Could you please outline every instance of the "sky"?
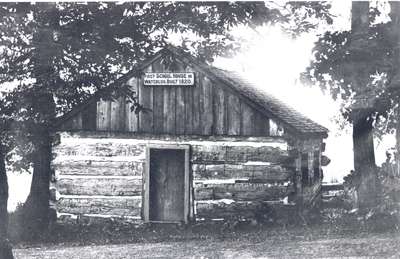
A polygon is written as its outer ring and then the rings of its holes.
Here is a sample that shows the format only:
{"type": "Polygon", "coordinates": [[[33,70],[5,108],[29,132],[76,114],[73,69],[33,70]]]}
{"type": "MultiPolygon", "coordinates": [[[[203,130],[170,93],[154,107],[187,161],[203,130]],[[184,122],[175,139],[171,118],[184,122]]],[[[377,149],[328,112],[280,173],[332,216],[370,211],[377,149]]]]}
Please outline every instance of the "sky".
{"type": "MultiPolygon", "coordinates": [[[[331,163],[324,169],[324,182],[337,181],[341,182],[344,176],[348,174],[353,167],[353,157],[351,128],[339,129],[334,119],[340,116],[339,109],[341,103],[333,101],[329,94],[324,94],[317,86],[306,86],[301,84],[298,79],[300,74],[308,65],[312,57],[312,50],[314,43],[318,38],[318,34],[327,28],[322,26],[320,31],[303,34],[294,39],[285,34],[277,27],[261,27],[256,30],[240,27],[233,30],[236,35],[244,38],[251,43],[246,50],[229,59],[225,58],[216,58],[214,65],[221,68],[238,72],[263,90],[274,95],[305,115],[329,129],[329,136],[326,140],[326,150],[325,155],[331,159],[331,163]]],[[[24,174],[9,174],[10,192],[9,209],[14,209],[18,202],[23,202],[29,192],[30,179],[24,174]]],[[[333,28],[336,30],[341,29],[349,29],[350,23],[351,1],[347,0],[332,1],[332,11],[335,16],[333,28]]],[[[384,162],[386,149],[394,145],[394,136],[387,136],[380,142],[375,141],[377,166],[384,162]]]]}

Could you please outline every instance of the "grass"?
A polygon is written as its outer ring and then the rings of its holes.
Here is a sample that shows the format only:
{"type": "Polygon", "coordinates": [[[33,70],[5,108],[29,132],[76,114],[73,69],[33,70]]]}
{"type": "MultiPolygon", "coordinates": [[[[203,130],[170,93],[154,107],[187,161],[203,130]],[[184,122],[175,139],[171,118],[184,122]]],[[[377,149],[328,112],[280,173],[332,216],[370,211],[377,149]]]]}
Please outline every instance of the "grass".
{"type": "MultiPolygon", "coordinates": [[[[22,240],[16,231],[12,232],[16,258],[158,258],[243,258],[266,257],[301,258],[359,256],[400,258],[400,234],[395,223],[381,218],[368,222],[359,220],[356,215],[345,213],[343,209],[325,209],[322,215],[305,224],[279,225],[275,223],[263,224],[254,224],[250,222],[205,222],[188,225],[164,224],[137,224],[116,220],[93,221],[88,219],[77,222],[67,222],[52,225],[41,237],[34,240],[22,240]]],[[[17,227],[17,221],[12,217],[12,228],[17,227]]]]}
{"type": "Polygon", "coordinates": [[[16,258],[94,258],[98,259],[107,258],[250,258],[262,257],[275,258],[279,257],[286,258],[348,257],[346,256],[387,257],[400,258],[400,236],[398,231],[378,232],[355,232],[349,228],[333,228],[317,225],[309,227],[301,226],[289,228],[279,227],[250,227],[239,226],[229,231],[221,231],[223,226],[212,226],[208,224],[204,226],[198,225],[185,230],[175,226],[149,226],[145,231],[140,230],[143,239],[137,239],[137,234],[133,243],[131,239],[107,240],[103,242],[88,240],[84,242],[72,242],[52,244],[46,243],[27,248],[20,246],[14,251],[16,258]]]}

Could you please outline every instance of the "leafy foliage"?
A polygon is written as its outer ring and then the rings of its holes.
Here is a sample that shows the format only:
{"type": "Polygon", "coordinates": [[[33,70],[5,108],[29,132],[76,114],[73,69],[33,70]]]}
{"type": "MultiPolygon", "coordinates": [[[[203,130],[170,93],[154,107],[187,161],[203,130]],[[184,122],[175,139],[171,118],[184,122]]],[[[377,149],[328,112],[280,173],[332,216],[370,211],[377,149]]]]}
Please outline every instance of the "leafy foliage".
{"type": "MultiPolygon", "coordinates": [[[[343,107],[343,114],[347,119],[351,120],[350,114],[352,109],[358,107],[362,107],[366,109],[370,116],[376,119],[381,117],[388,118],[399,99],[399,93],[393,79],[398,75],[398,71],[399,61],[398,57],[399,53],[397,48],[399,36],[399,31],[395,29],[396,25],[392,20],[391,22],[376,24],[363,31],[355,33],[350,31],[328,31],[319,39],[314,48],[314,59],[301,77],[308,83],[319,85],[324,90],[328,90],[334,99],[338,98],[347,101],[343,107]]],[[[374,15],[378,14],[374,8],[374,15]]]]}

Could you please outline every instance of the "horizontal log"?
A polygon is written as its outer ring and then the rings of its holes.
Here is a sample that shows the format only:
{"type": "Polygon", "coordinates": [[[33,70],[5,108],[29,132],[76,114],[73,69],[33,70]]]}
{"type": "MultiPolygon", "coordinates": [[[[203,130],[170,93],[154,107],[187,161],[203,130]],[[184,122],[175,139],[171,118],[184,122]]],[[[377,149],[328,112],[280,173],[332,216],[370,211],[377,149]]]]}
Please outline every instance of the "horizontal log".
{"type": "Polygon", "coordinates": [[[53,163],[53,167],[57,175],[78,175],[113,176],[142,176],[143,170],[143,162],[139,162],[109,161],[99,161],[83,160],[79,161],[69,160],[63,160],[65,161],[57,160],[59,162],[53,163]]]}
{"type": "Polygon", "coordinates": [[[142,179],[118,178],[62,178],[57,181],[57,188],[58,192],[62,195],[87,195],[124,196],[140,195],[142,191],[142,179]]]}
{"type": "Polygon", "coordinates": [[[278,146],[272,146],[268,145],[264,146],[244,146],[234,145],[230,146],[225,143],[225,145],[194,145],[192,149],[192,161],[197,162],[223,161],[238,162],[258,161],[265,162],[276,163],[280,164],[282,163],[289,164],[294,161],[294,157],[290,156],[289,151],[278,146]]]}
{"type": "Polygon", "coordinates": [[[284,181],[288,180],[293,173],[289,169],[284,167],[280,165],[268,164],[261,165],[253,164],[214,164],[210,165],[204,164],[193,164],[192,168],[195,180],[214,179],[241,179],[245,178],[251,180],[280,181],[284,181]]]}
{"type": "Polygon", "coordinates": [[[115,139],[125,140],[130,143],[140,141],[146,140],[146,142],[149,140],[163,140],[184,142],[189,141],[208,141],[215,145],[215,141],[227,143],[225,142],[240,143],[249,142],[253,145],[259,145],[259,143],[263,143],[263,145],[278,146],[284,147],[287,146],[287,142],[284,138],[280,137],[265,137],[257,136],[259,137],[237,136],[218,136],[192,135],[194,134],[186,135],[176,135],[160,134],[156,135],[147,133],[127,132],[98,131],[97,131],[73,131],[69,132],[59,132],[58,134],[62,142],[69,141],[76,141],[76,139],[97,139],[101,140],[114,138],[115,139]]]}
{"type": "Polygon", "coordinates": [[[213,219],[220,218],[230,218],[235,217],[250,218],[254,218],[256,214],[264,213],[268,213],[270,210],[270,206],[265,203],[259,202],[249,201],[243,202],[245,201],[236,202],[232,200],[210,200],[206,201],[196,201],[196,217],[199,218],[213,219]]]}
{"type": "Polygon", "coordinates": [[[108,215],[131,216],[141,216],[141,196],[137,197],[132,197],[94,198],[70,198],[64,197],[60,198],[57,204],[57,211],[61,213],[80,214],[97,214],[108,215]]]}
{"type": "Polygon", "coordinates": [[[53,148],[53,154],[63,156],[139,156],[145,152],[145,144],[129,144],[118,142],[113,142],[111,141],[106,143],[102,142],[97,142],[84,143],[86,142],[79,143],[75,142],[67,143],[58,145],[53,148]]]}
{"type": "Polygon", "coordinates": [[[193,145],[192,148],[192,161],[224,161],[226,156],[226,147],[221,145],[193,145]]]}
{"type": "Polygon", "coordinates": [[[112,222],[125,223],[135,224],[139,224],[143,223],[143,221],[140,216],[126,216],[112,215],[90,214],[81,215],[78,217],[74,214],[59,213],[57,216],[58,216],[57,221],[59,223],[82,224],[91,225],[95,224],[97,225],[110,223],[110,219],[112,222]]]}
{"type": "Polygon", "coordinates": [[[260,147],[242,146],[227,146],[226,149],[226,161],[246,162],[251,161],[258,161],[274,163],[278,164],[285,163],[285,164],[290,163],[295,160],[289,154],[288,150],[285,150],[278,147],[264,146],[260,147]]]}
{"type": "Polygon", "coordinates": [[[293,185],[284,186],[286,185],[277,185],[254,183],[235,183],[233,184],[210,184],[206,185],[202,184],[195,184],[195,199],[198,200],[225,199],[231,199],[237,201],[268,201],[279,200],[284,198],[294,191],[293,185]]]}
{"type": "Polygon", "coordinates": [[[194,188],[194,199],[198,201],[201,200],[213,200],[214,198],[213,189],[211,188],[194,188]]]}

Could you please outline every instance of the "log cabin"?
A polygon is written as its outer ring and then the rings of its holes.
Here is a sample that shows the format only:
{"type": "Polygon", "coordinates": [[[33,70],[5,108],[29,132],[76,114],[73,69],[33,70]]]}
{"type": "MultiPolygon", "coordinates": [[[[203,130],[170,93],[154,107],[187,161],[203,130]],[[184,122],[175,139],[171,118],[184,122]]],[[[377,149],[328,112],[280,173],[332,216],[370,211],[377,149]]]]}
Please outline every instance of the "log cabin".
{"type": "Polygon", "coordinates": [[[325,146],[323,141],[327,136],[327,129],[314,122],[274,97],[256,88],[238,74],[213,67],[195,58],[181,49],[169,45],[141,64],[134,70],[102,89],[102,95],[96,94],[58,119],[54,135],[52,168],[55,173],[50,187],[54,193],[52,203],[59,217],[116,217],[144,222],[189,222],[202,220],[249,219],[264,217],[269,213],[286,213],[301,212],[316,205],[320,199],[322,177],[321,156],[325,146]],[[113,99],[104,98],[104,93],[123,84],[128,84],[142,108],[139,112],[132,112],[132,96],[123,95],[113,99]]]}

